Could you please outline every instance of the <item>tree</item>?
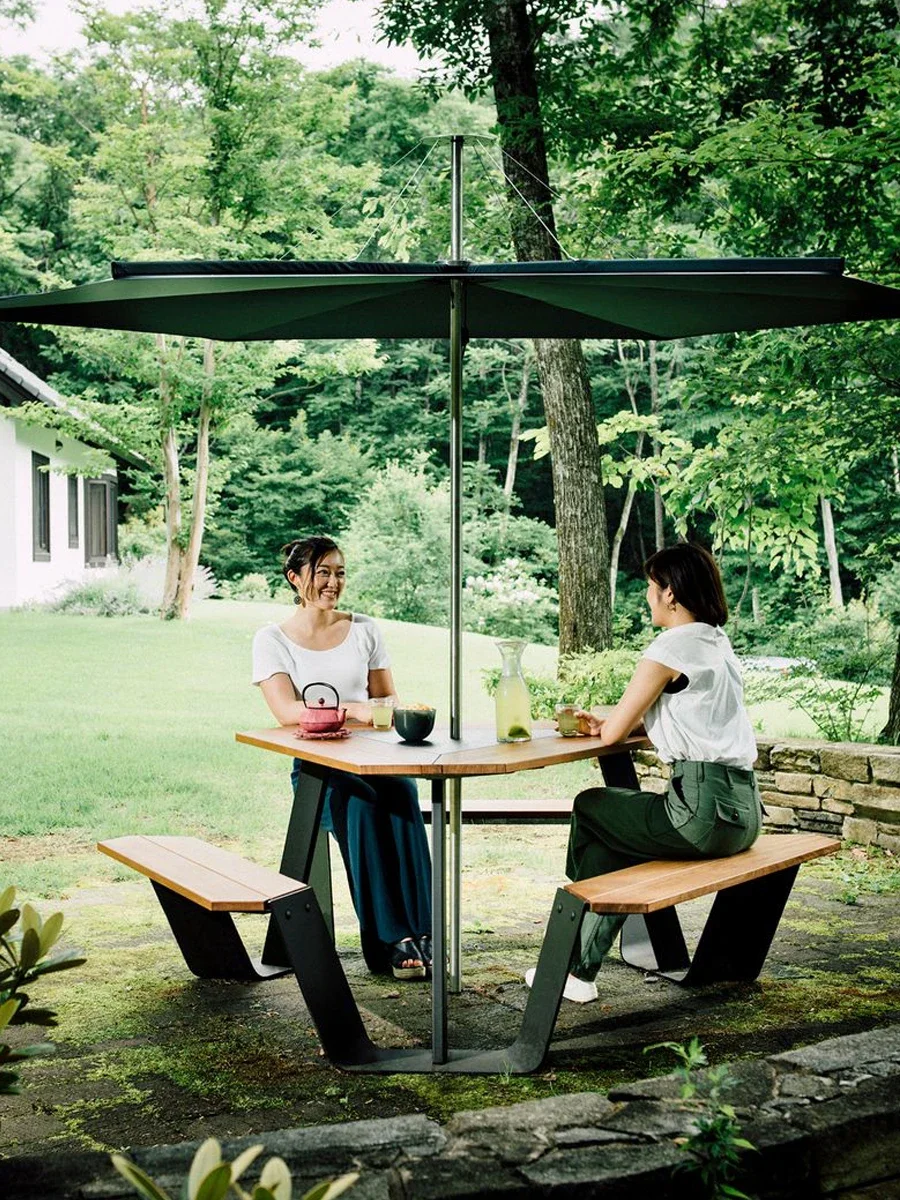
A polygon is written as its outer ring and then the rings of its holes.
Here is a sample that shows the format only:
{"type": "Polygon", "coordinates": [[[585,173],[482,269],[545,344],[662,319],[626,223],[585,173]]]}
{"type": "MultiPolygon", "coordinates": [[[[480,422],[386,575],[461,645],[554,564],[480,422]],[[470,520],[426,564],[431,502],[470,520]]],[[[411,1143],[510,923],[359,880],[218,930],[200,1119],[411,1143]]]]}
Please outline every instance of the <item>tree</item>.
{"type": "MultiPolygon", "coordinates": [[[[339,127],[347,119],[345,98],[315,83],[306,88],[301,69],[284,52],[308,26],[306,0],[236,6],[221,0],[205,0],[200,17],[176,21],[157,11],[117,18],[101,12],[88,21],[89,73],[106,120],[76,194],[74,211],[83,246],[90,256],[135,257],[254,257],[289,250],[310,238],[309,210],[340,181],[359,184],[363,174],[356,168],[341,169],[305,132],[339,127]]],[[[187,617],[206,523],[211,437],[235,413],[253,405],[258,390],[272,385],[298,350],[297,345],[228,347],[159,335],[155,339],[156,381],[151,393],[144,362],[137,378],[136,399],[148,397],[153,410],[163,479],[168,553],[161,615],[187,617]]],[[[345,244],[323,218],[313,236],[331,251],[345,244]]],[[[105,355],[123,342],[103,339],[105,355]]]]}
{"type": "MultiPolygon", "coordinates": [[[[538,50],[544,37],[581,9],[563,4],[543,7],[540,17],[522,0],[487,0],[480,4],[388,0],[381,9],[384,32],[394,41],[412,40],[422,52],[446,55],[454,81],[475,94],[489,82],[495,100],[509,203],[510,228],[517,258],[521,261],[559,259],[560,251],[555,229],[539,83],[538,50]]],[[[588,648],[607,648],[612,641],[609,595],[609,549],[600,459],[591,394],[580,343],[565,339],[537,339],[535,351],[549,433],[560,566],[560,651],[565,654],[588,648]]]]}

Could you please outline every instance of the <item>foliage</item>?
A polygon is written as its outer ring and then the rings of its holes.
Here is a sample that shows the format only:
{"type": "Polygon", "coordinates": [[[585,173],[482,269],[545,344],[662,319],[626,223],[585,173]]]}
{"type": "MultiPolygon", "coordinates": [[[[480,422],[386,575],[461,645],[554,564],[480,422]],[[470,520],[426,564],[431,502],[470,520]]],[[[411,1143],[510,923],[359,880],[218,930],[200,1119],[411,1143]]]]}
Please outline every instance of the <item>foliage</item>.
{"type": "Polygon", "coordinates": [[[250,573],[232,581],[221,581],[218,585],[217,591],[220,596],[225,599],[249,601],[266,601],[271,600],[271,591],[268,577],[261,573],[250,573]]]}
{"type": "Polygon", "coordinates": [[[464,624],[466,629],[499,637],[519,637],[532,642],[552,643],[557,635],[558,597],[556,591],[534,575],[525,562],[508,557],[490,573],[468,576],[465,582],[463,601],[464,624]]]}
{"type": "MultiPolygon", "coordinates": [[[[238,1181],[263,1150],[263,1145],[250,1146],[231,1163],[223,1162],[220,1144],[214,1137],[203,1142],[196,1152],[182,1190],[183,1200],[223,1200],[230,1192],[240,1200],[291,1200],[292,1184],[289,1168],[281,1158],[273,1157],[264,1164],[258,1183],[248,1192],[238,1181]]],[[[114,1167],[144,1200],[170,1200],[169,1195],[143,1171],[121,1154],[112,1154],[111,1159],[114,1167]]],[[[301,1200],[334,1200],[354,1185],[359,1177],[358,1173],[348,1173],[338,1178],[321,1182],[304,1194],[301,1200]]]]}
{"type": "Polygon", "coordinates": [[[428,477],[425,458],[419,455],[407,467],[395,462],[388,463],[363,493],[340,540],[348,562],[347,587],[353,606],[374,616],[432,624],[446,624],[449,589],[449,490],[445,483],[433,483],[428,477]]]}
{"type": "Polygon", "coordinates": [[[754,704],[772,700],[786,700],[810,717],[823,737],[829,741],[847,741],[866,740],[867,726],[874,706],[882,694],[882,688],[862,680],[852,683],[830,679],[814,664],[801,663],[781,670],[764,672],[750,671],[745,674],[744,690],[747,703],[754,704]]]}
{"type": "MultiPolygon", "coordinates": [[[[56,913],[44,920],[29,903],[15,908],[16,888],[9,886],[0,893],[0,1034],[8,1025],[29,1023],[49,1028],[56,1025],[56,1015],[51,1009],[30,1007],[30,994],[25,989],[46,975],[82,965],[85,960],[71,951],[49,956],[62,931],[63,913],[56,913]]],[[[11,1094],[18,1091],[16,1072],[8,1069],[11,1064],[42,1053],[53,1052],[52,1044],[43,1043],[13,1050],[9,1045],[0,1043],[0,1094],[11,1094]]]]}
{"type": "MultiPolygon", "coordinates": [[[[632,675],[640,657],[638,652],[624,649],[585,652],[560,659],[557,679],[523,672],[530,691],[532,717],[539,719],[553,719],[556,704],[575,703],[586,709],[617,703],[632,675]]],[[[500,667],[482,671],[486,689],[490,695],[494,694],[500,674],[500,667]]]]}
{"type": "Polygon", "coordinates": [[[890,681],[889,666],[893,644],[892,631],[871,605],[855,600],[839,612],[822,606],[813,607],[808,614],[782,627],[774,639],[780,653],[792,656],[795,660],[779,671],[748,670],[745,679],[745,695],[749,704],[771,700],[786,700],[809,716],[824,738],[831,741],[851,741],[867,738],[871,733],[868,727],[873,707],[890,681]]]}
{"type": "MultiPolygon", "coordinates": [[[[91,615],[107,617],[124,617],[158,612],[165,569],[165,559],[157,555],[132,560],[67,587],[61,596],[49,605],[53,610],[71,615],[91,615]]],[[[201,566],[197,572],[194,586],[195,596],[199,599],[207,598],[215,590],[215,582],[209,569],[201,566]]]]}
{"type": "Polygon", "coordinates": [[[660,1043],[645,1047],[644,1053],[666,1048],[681,1062],[675,1074],[681,1081],[681,1098],[686,1101],[701,1099],[704,1111],[693,1122],[693,1132],[680,1143],[689,1160],[677,1168],[697,1176],[707,1200],[750,1200],[747,1196],[730,1183],[739,1168],[742,1152],[756,1149],[748,1140],[740,1136],[740,1128],[733,1106],[722,1101],[721,1093],[731,1080],[728,1068],[724,1065],[705,1070],[701,1078],[697,1073],[699,1069],[708,1067],[708,1057],[698,1038],[694,1036],[687,1045],[673,1042],[660,1043]]]}

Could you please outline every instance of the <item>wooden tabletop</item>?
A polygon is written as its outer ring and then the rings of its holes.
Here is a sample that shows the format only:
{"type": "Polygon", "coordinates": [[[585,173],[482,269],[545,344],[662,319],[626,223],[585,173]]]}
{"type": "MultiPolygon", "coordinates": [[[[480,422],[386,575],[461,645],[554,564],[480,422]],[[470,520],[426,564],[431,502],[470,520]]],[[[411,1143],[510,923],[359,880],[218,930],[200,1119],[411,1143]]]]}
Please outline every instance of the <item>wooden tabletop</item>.
{"type": "Polygon", "coordinates": [[[494,727],[466,727],[462,740],[450,740],[448,729],[436,728],[429,739],[421,745],[406,745],[394,731],[375,731],[371,727],[359,726],[344,740],[304,740],[296,737],[296,726],[236,733],[236,741],[360,775],[393,774],[428,777],[475,776],[514,773],[582,759],[602,757],[649,747],[652,743],[644,736],[632,737],[612,746],[603,746],[598,737],[563,737],[551,728],[535,728],[530,742],[498,744],[494,727]]]}

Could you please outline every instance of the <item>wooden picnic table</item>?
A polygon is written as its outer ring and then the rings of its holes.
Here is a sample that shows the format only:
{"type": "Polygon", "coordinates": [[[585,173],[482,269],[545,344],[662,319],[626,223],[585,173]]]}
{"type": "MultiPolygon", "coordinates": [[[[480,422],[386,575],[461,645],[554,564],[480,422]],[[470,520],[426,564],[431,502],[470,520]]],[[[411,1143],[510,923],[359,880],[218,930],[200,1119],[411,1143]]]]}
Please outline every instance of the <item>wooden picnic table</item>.
{"type": "MultiPolygon", "coordinates": [[[[607,786],[638,787],[638,782],[630,752],[651,746],[645,736],[632,737],[613,746],[605,746],[595,737],[563,737],[551,728],[535,728],[530,742],[498,744],[493,727],[468,727],[460,740],[452,740],[447,731],[439,728],[421,746],[402,743],[396,733],[358,725],[344,740],[309,740],[297,738],[295,726],[236,733],[237,741],[299,759],[305,764],[290,815],[280,869],[281,874],[312,884],[327,920],[331,921],[330,876],[325,839],[317,838],[329,772],[335,769],[363,776],[387,773],[431,780],[432,905],[433,909],[432,1033],[431,1066],[453,1065],[447,1039],[447,998],[449,983],[446,959],[449,941],[452,979],[454,963],[459,963],[459,898],[461,862],[460,781],[467,777],[509,774],[596,757],[607,786]],[[450,876],[451,920],[448,939],[446,874],[450,876]],[[450,856],[448,865],[447,846],[448,814],[450,819],[450,856]]],[[[275,965],[286,961],[277,930],[271,923],[262,961],[275,965]]],[[[385,1059],[378,1070],[429,1070],[406,1052],[395,1061],[385,1059]]],[[[464,1059],[466,1052],[453,1050],[452,1059],[464,1059]]],[[[452,981],[458,990],[458,975],[452,981]]]]}

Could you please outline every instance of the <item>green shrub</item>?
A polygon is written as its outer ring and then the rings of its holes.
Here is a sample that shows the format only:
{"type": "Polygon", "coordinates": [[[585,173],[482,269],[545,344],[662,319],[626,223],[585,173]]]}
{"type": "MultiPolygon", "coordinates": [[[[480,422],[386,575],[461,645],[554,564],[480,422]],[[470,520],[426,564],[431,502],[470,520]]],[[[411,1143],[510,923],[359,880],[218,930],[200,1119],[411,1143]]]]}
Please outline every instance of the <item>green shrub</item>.
{"type": "MultiPolygon", "coordinates": [[[[69,586],[63,594],[49,606],[55,611],[77,615],[92,615],[108,617],[127,616],[156,613],[162,600],[167,560],[159,555],[134,560],[69,586]]],[[[194,594],[195,599],[208,598],[216,588],[215,581],[209,569],[201,564],[195,573],[194,594]]]]}
{"type": "Polygon", "coordinates": [[[72,615],[91,615],[107,617],[126,616],[150,613],[153,608],[142,597],[135,582],[118,571],[107,576],[87,580],[71,587],[51,606],[55,611],[72,615]]]}
{"type": "Polygon", "coordinates": [[[450,536],[449,531],[449,491],[446,484],[432,484],[427,475],[425,456],[417,456],[409,466],[389,462],[363,493],[344,534],[338,539],[347,558],[347,603],[371,616],[434,625],[447,624],[449,605],[450,536]]]}
{"type": "MultiPolygon", "coordinates": [[[[605,651],[595,651],[566,656],[560,660],[558,677],[554,679],[523,672],[532,697],[531,711],[534,719],[553,718],[556,703],[575,703],[586,709],[596,706],[616,704],[631,678],[640,656],[638,651],[618,649],[605,651]]],[[[482,672],[488,694],[493,696],[500,674],[500,667],[482,672]]]]}
{"type": "MultiPolygon", "coordinates": [[[[85,960],[70,952],[48,956],[62,933],[63,913],[55,913],[45,921],[30,904],[15,908],[16,888],[11,886],[0,892],[0,1034],[8,1025],[29,1023],[45,1027],[56,1026],[56,1014],[51,1009],[32,1007],[30,993],[25,989],[45,975],[81,965],[85,960]]],[[[0,1043],[0,1094],[12,1094],[18,1092],[18,1073],[9,1069],[10,1065],[38,1054],[53,1052],[52,1044],[42,1043],[14,1050],[7,1044],[0,1043]]]]}
{"type": "Polygon", "coordinates": [[[225,599],[247,601],[270,601],[272,597],[269,582],[267,576],[261,573],[249,573],[235,580],[220,581],[218,585],[218,594],[225,599]]]}
{"type": "Polygon", "coordinates": [[[746,671],[744,681],[745,703],[752,704],[775,700],[786,701],[806,714],[827,741],[866,741],[866,729],[872,710],[882,693],[882,689],[863,680],[854,683],[827,678],[812,661],[788,667],[780,671],[746,671]]]}
{"type": "Polygon", "coordinates": [[[522,560],[511,558],[504,561],[492,571],[466,577],[463,599],[463,616],[466,629],[498,637],[519,637],[531,642],[551,644],[556,640],[558,627],[558,597],[556,591],[534,575],[522,560]]]}

